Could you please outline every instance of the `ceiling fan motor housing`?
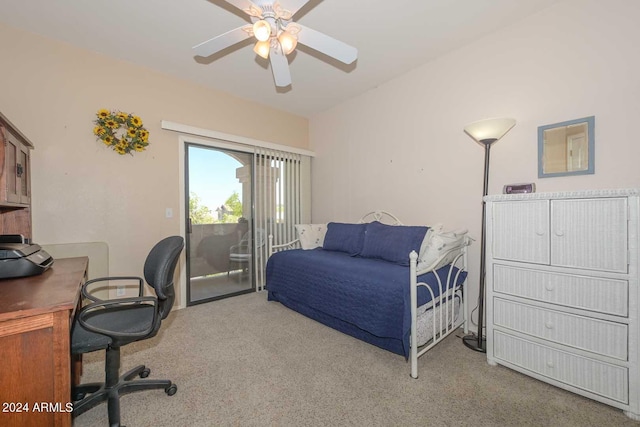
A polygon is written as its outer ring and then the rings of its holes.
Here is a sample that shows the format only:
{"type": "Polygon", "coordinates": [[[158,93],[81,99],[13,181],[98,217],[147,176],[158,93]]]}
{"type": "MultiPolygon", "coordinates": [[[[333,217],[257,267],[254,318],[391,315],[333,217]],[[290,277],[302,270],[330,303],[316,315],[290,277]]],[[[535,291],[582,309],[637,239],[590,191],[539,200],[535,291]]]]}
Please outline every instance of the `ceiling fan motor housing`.
{"type": "Polygon", "coordinates": [[[261,6],[263,11],[259,17],[251,13],[251,18],[253,23],[263,20],[267,22],[271,27],[271,37],[273,38],[278,37],[281,32],[285,30],[291,19],[291,13],[280,8],[275,11],[271,4],[261,6]]]}

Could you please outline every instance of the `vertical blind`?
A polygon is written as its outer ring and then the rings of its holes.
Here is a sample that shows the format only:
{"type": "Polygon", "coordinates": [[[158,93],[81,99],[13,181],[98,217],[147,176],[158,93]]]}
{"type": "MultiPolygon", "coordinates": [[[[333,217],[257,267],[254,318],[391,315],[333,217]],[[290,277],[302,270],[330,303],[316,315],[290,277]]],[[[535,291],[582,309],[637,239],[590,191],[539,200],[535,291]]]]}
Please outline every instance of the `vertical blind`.
{"type": "Polygon", "coordinates": [[[269,254],[267,241],[271,235],[273,245],[283,244],[296,239],[295,224],[309,221],[310,157],[299,154],[259,147],[255,147],[254,160],[254,236],[261,236],[264,244],[254,244],[254,254],[256,273],[256,282],[257,290],[263,290],[265,285],[265,269],[269,254]]]}

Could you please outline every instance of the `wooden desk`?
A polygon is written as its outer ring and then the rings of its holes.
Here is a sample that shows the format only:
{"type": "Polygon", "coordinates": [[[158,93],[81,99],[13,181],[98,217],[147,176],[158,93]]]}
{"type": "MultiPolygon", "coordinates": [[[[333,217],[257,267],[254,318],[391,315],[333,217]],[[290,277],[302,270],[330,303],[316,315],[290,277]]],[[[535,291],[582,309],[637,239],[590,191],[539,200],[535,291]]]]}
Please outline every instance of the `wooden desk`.
{"type": "Polygon", "coordinates": [[[71,426],[71,378],[70,329],[75,311],[80,301],[80,288],[85,280],[88,261],[87,257],[56,259],[51,268],[40,275],[17,279],[0,280],[0,406],[0,425],[23,426],[71,426]]]}

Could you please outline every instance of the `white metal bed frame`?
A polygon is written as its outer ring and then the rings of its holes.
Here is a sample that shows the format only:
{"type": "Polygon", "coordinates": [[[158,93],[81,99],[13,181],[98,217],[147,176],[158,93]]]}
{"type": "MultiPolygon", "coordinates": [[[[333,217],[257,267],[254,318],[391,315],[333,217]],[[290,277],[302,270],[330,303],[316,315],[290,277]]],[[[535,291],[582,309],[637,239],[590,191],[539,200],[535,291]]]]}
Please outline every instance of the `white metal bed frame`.
{"type": "MultiPolygon", "coordinates": [[[[451,282],[456,284],[462,271],[467,271],[467,248],[473,240],[467,235],[459,246],[453,247],[441,255],[434,265],[453,254],[455,259],[450,263],[446,283],[442,283],[439,276],[431,269],[418,270],[417,266],[418,254],[413,250],[410,255],[410,292],[411,314],[410,349],[411,378],[418,379],[418,359],[446,337],[462,326],[466,335],[468,332],[467,299],[464,295],[464,291],[460,292],[462,296],[462,315],[456,315],[453,304],[446,303],[452,301],[456,293],[461,287],[456,288],[450,286],[451,282]],[[432,339],[420,348],[413,343],[418,343],[417,318],[418,318],[417,291],[419,286],[424,286],[431,295],[430,309],[440,305],[441,310],[432,310],[435,317],[432,322],[432,339]],[[426,283],[418,282],[417,276],[433,271],[437,280],[439,289],[438,296],[435,296],[433,291],[426,283]],[[454,267],[459,269],[455,272],[454,267]]],[[[372,211],[362,216],[358,222],[363,223],[377,221],[390,225],[404,225],[394,214],[383,211],[372,211]]],[[[279,245],[273,245],[273,238],[270,234],[268,241],[268,252],[269,256],[275,252],[285,250],[299,248],[300,244],[298,239],[279,245]]]]}

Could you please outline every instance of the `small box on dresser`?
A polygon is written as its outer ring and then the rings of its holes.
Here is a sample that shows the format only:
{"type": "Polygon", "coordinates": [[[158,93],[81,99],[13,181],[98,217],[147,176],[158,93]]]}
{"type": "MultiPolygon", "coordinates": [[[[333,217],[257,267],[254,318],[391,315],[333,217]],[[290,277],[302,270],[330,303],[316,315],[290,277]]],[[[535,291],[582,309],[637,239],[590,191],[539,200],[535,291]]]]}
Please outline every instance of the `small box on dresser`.
{"type": "Polygon", "coordinates": [[[621,409],[631,418],[640,421],[640,345],[638,280],[639,246],[639,189],[623,189],[485,196],[487,215],[486,221],[487,251],[486,265],[487,359],[490,365],[500,364],[554,385],[621,409]]]}

